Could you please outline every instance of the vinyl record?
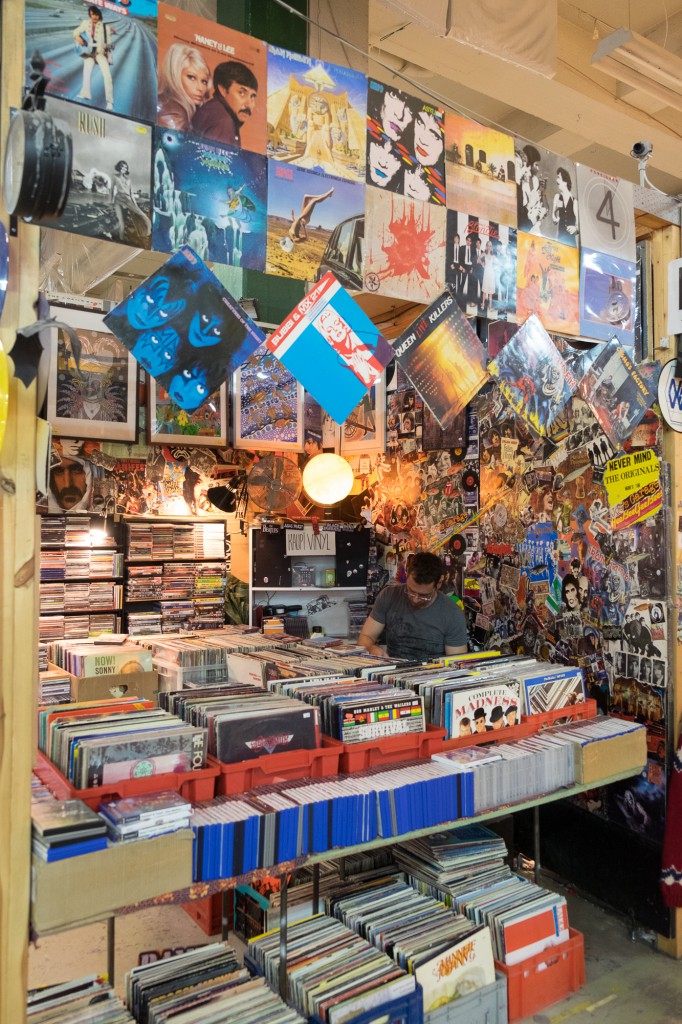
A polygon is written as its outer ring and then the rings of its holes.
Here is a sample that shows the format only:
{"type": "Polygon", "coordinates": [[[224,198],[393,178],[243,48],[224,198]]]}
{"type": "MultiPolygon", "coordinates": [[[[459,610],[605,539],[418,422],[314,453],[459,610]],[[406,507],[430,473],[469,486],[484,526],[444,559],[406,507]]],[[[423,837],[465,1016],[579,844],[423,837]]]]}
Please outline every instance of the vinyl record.
{"type": "Polygon", "coordinates": [[[462,487],[464,491],[473,491],[478,487],[479,481],[478,475],[474,470],[468,469],[462,473],[462,487]]]}
{"type": "Polygon", "coordinates": [[[458,555],[463,554],[466,549],[466,543],[465,538],[460,535],[455,535],[450,542],[450,548],[453,554],[458,555]]]}

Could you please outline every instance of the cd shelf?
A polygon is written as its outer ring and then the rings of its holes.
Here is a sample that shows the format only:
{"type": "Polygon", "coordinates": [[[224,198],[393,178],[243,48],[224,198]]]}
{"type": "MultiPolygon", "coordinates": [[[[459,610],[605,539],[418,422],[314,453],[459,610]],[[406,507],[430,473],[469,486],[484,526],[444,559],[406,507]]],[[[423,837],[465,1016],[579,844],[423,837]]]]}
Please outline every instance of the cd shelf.
{"type": "MultiPolygon", "coordinates": [[[[368,843],[336,848],[308,855],[294,861],[255,870],[247,874],[226,879],[195,883],[185,888],[177,889],[159,896],[155,887],[154,871],[150,868],[148,874],[148,896],[141,896],[140,890],[144,888],[144,880],[140,879],[133,887],[135,895],[128,904],[108,909],[86,919],[88,923],[108,919],[162,903],[186,904],[272,876],[282,876],[282,911],[286,913],[285,895],[287,876],[292,871],[307,865],[317,865],[326,860],[337,859],[366,850],[371,850],[446,831],[455,826],[473,822],[482,823],[521,811],[534,810],[536,815],[536,838],[535,861],[538,866],[540,861],[539,807],[546,804],[585,793],[590,790],[617,782],[637,774],[637,769],[631,768],[603,778],[562,788],[529,800],[499,807],[468,817],[395,836],[376,839],[368,843]]],[[[75,857],[70,860],[39,866],[47,882],[51,876],[63,878],[61,905],[56,912],[60,925],[37,930],[39,934],[53,934],[85,923],[85,919],[73,915],[69,903],[70,883],[63,876],[68,875],[74,885],[79,884],[84,859],[75,857]]],[[[119,851],[114,847],[91,856],[98,858],[98,872],[101,877],[108,876],[107,863],[116,864],[119,851]]],[[[178,846],[178,856],[191,859],[191,845],[178,846]]],[[[33,903],[32,918],[34,925],[41,920],[41,907],[33,903]]],[[[51,893],[50,904],[55,902],[52,886],[45,886],[43,891],[51,893]]],[[[158,839],[141,841],[145,847],[147,842],[158,843],[158,839]]],[[[282,932],[286,934],[286,918],[282,924],[282,932]]]]}

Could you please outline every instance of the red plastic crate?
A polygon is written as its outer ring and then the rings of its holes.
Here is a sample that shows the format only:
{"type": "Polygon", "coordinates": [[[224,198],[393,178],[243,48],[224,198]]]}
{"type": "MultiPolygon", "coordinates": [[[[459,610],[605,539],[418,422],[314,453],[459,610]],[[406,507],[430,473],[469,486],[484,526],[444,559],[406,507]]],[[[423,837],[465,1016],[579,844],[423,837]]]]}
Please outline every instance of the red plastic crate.
{"type": "Polygon", "coordinates": [[[544,713],[527,716],[526,720],[533,723],[537,731],[557,724],[565,719],[570,720],[586,720],[596,717],[598,710],[596,699],[588,699],[582,703],[561,708],[553,709],[544,713]]]}
{"type": "MultiPolygon", "coordinates": [[[[442,750],[446,729],[428,724],[425,732],[405,733],[361,743],[343,744],[343,751],[340,756],[340,772],[350,774],[378,765],[429,757],[442,750]]],[[[325,736],[325,742],[339,743],[325,736]]]]}
{"type": "Polygon", "coordinates": [[[495,968],[507,977],[509,1024],[530,1017],[556,1002],[579,990],[585,983],[584,939],[582,933],[569,928],[569,938],[563,943],[548,949],[511,967],[495,960],[495,968]]]}
{"type": "Polygon", "coordinates": [[[343,746],[340,742],[318,748],[296,750],[271,754],[248,760],[229,764],[220,762],[209,755],[209,763],[217,769],[216,795],[233,795],[246,792],[256,787],[282,781],[309,777],[318,778],[334,776],[339,773],[339,761],[343,746]]]}
{"type": "MultiPolygon", "coordinates": [[[[222,915],[223,893],[217,893],[202,899],[195,900],[183,905],[183,909],[201,928],[209,936],[222,933],[222,915]]],[[[227,913],[229,926],[232,926],[234,899],[234,891],[227,891],[228,901],[227,913]]]]}
{"type": "Polygon", "coordinates": [[[165,773],[120,781],[86,789],[76,789],[51,761],[43,754],[39,752],[35,771],[38,776],[59,799],[79,798],[92,809],[97,810],[100,804],[120,799],[168,790],[176,791],[186,800],[192,803],[212,799],[215,794],[215,787],[218,770],[212,765],[190,772],[165,773]]]}
{"type": "Polygon", "coordinates": [[[589,719],[595,717],[597,713],[597,704],[595,700],[589,699],[583,703],[553,710],[540,714],[526,716],[520,723],[514,726],[497,730],[490,730],[479,734],[443,740],[442,750],[449,750],[488,743],[509,742],[526,738],[566,718],[579,719],[589,719]]]}

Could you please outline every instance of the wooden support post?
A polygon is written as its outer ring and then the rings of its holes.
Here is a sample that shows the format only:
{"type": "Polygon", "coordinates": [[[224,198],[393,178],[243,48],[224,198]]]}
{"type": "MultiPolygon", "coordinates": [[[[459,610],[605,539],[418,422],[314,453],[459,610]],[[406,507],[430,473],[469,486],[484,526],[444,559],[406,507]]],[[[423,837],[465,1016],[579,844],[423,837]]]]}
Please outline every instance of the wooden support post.
{"type": "MultiPolygon", "coordinates": [[[[673,601],[668,622],[670,661],[669,685],[673,688],[673,699],[668,708],[673,717],[673,743],[677,742],[680,726],[682,707],[682,662],[677,641],[677,620],[676,591],[678,567],[682,562],[682,554],[678,541],[678,518],[682,511],[682,468],[679,463],[682,456],[682,436],[666,427],[663,439],[663,457],[670,467],[671,477],[671,514],[670,518],[672,551],[670,590],[673,601]]],[[[653,278],[653,298],[654,320],[652,327],[654,357],[664,363],[676,355],[675,338],[670,336],[670,348],[661,348],[660,339],[667,337],[667,317],[668,289],[667,285],[668,263],[680,257],[680,228],[672,225],[653,233],[651,243],[653,278]]],[[[682,957],[682,911],[674,910],[674,937],[670,939],[658,936],[658,949],[678,959],[682,957]]]]}
{"type": "MultiPolygon", "coordinates": [[[[36,384],[27,388],[13,377],[13,363],[8,359],[10,375],[8,424],[0,459],[0,822],[0,1021],[21,1024],[25,1019],[27,976],[30,875],[30,782],[34,745],[34,728],[37,684],[37,650],[36,521],[35,508],[36,384]]],[[[0,326],[0,338],[6,353],[13,347],[17,328],[36,320],[33,305],[38,295],[39,228],[21,223],[17,237],[10,239],[10,273],[5,307],[0,326]]],[[[0,155],[4,166],[4,145],[8,130],[10,106],[20,106],[24,69],[24,0],[1,4],[0,155]]],[[[9,230],[7,214],[0,204],[4,225],[9,230]]]]}

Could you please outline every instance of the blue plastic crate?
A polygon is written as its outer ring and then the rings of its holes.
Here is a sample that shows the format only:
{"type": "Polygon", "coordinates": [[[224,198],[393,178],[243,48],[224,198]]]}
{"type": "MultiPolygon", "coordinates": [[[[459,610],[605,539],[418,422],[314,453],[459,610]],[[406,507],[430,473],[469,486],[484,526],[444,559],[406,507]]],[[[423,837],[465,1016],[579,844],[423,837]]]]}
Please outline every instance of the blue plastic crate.
{"type": "MultiPolygon", "coordinates": [[[[362,1014],[347,1020],[345,1024],[424,1024],[423,1007],[423,999],[421,990],[418,985],[414,992],[406,996],[384,1003],[362,1014]]],[[[323,1024],[317,1016],[310,1016],[310,1024],[323,1024]]]]}
{"type": "Polygon", "coordinates": [[[508,1019],[507,996],[507,980],[501,973],[497,972],[495,982],[443,1006],[424,1014],[424,1024],[507,1024],[508,1019]]]}

